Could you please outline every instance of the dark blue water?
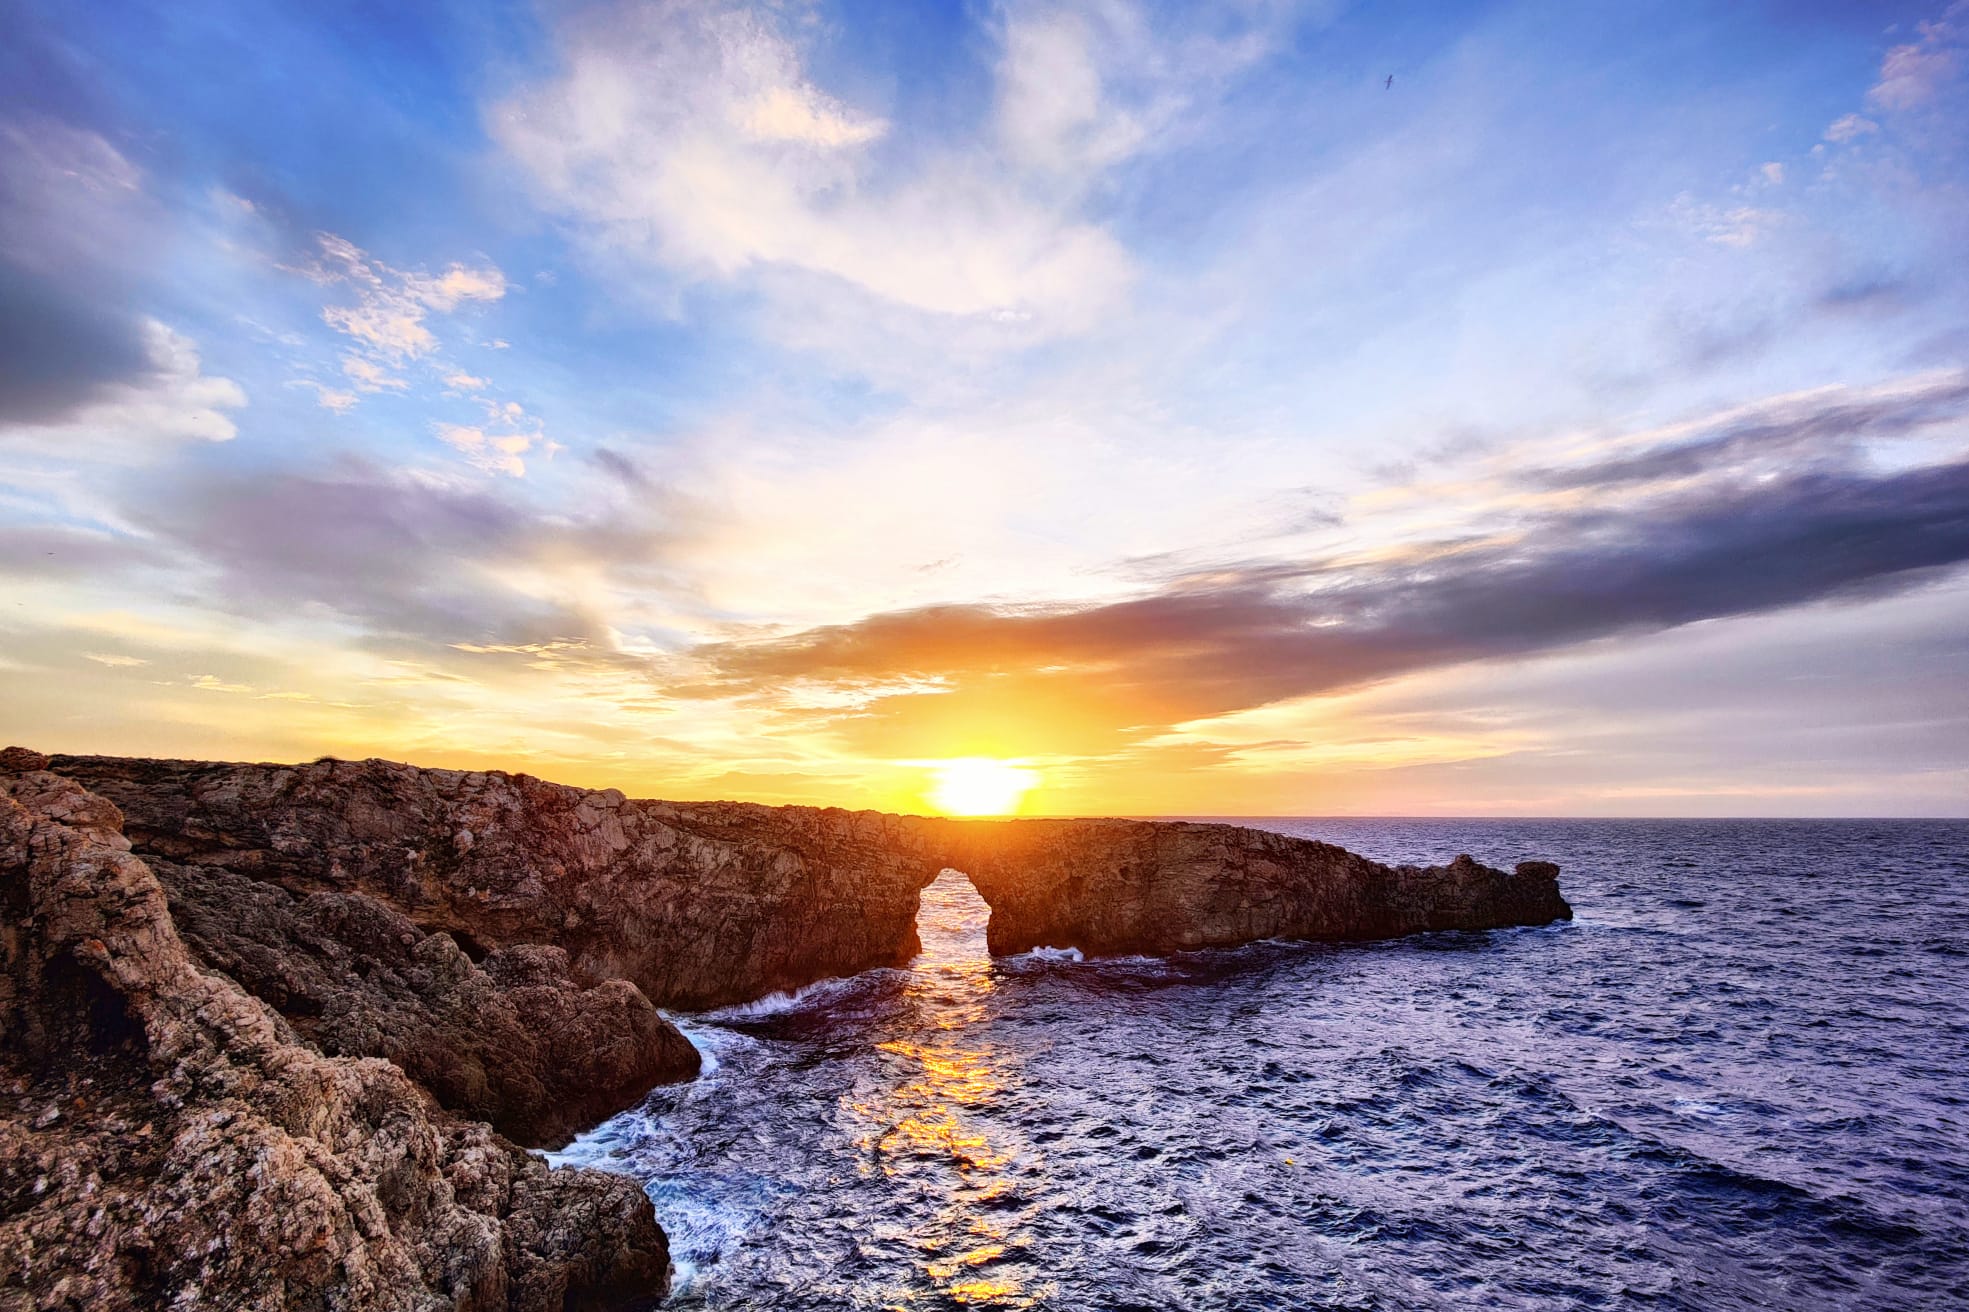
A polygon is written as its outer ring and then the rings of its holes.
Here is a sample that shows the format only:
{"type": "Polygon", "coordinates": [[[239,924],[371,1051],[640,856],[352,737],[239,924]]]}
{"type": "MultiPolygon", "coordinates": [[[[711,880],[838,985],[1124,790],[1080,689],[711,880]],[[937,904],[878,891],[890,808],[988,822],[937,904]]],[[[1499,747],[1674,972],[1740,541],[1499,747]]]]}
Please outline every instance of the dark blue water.
{"type": "Polygon", "coordinates": [[[1919,1308],[1969,1307],[1969,822],[1517,822],[1329,820],[1265,822],[1392,861],[1556,859],[1578,919],[1570,925],[1341,947],[1273,944],[1159,961],[1078,962],[1043,953],[992,963],[983,954],[984,909],[967,882],[948,874],[924,894],[924,956],[912,970],[879,972],[684,1023],[716,1067],[581,1139],[565,1156],[643,1178],[677,1250],[681,1306],[904,1309],[1919,1308]]]}

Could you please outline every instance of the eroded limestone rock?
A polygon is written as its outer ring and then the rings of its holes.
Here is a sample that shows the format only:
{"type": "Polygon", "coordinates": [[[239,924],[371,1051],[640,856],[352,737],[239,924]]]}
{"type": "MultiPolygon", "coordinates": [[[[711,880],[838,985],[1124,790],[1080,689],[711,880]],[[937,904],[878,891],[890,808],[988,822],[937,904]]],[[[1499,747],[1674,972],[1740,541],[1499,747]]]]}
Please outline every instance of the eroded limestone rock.
{"type": "Polygon", "coordinates": [[[1116,820],[1017,820],[971,829],[961,863],[992,910],[987,933],[991,953],[1003,955],[1045,946],[1078,948],[1089,954],[1158,954],[1277,938],[1322,941],[1373,940],[1426,931],[1544,924],[1573,914],[1559,893],[1556,865],[1524,862],[1513,873],[1492,869],[1464,855],[1441,867],[1386,866],[1329,844],[1226,824],[1116,820]]]}
{"type": "Polygon", "coordinates": [[[646,1305],[667,1288],[668,1251],[642,1192],[628,1178],[548,1167],[487,1128],[449,1115],[390,1061],[325,1057],[298,1042],[281,1016],[230,979],[201,965],[172,925],[164,888],[119,832],[116,807],[18,754],[0,760],[0,1248],[0,1309],[104,1309],[199,1306],[257,1309],[548,1310],[646,1305]]]}
{"type": "Polygon", "coordinates": [[[919,950],[915,929],[918,890],[942,869],[943,821],[823,808],[627,800],[616,790],[584,790],[508,773],[423,769],[377,760],[280,766],[59,756],[51,766],[118,804],[137,850],[187,866],[228,869],[301,895],[319,892],[359,894],[396,910],[427,931],[444,931],[475,953],[518,944],[550,944],[566,950],[574,977],[586,985],[626,978],[659,1007],[702,1009],[881,966],[905,965],[919,950]]]}

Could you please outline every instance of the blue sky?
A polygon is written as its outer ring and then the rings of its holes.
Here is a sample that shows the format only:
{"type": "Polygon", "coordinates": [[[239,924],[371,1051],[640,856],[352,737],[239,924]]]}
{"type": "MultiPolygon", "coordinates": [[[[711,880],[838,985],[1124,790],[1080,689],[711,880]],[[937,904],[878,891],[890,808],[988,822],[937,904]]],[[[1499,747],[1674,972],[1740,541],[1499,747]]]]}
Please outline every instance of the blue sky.
{"type": "Polygon", "coordinates": [[[647,793],[915,806],[948,758],[1008,759],[1038,782],[1029,810],[1223,813],[1960,814],[1969,803],[1969,608],[1959,564],[1969,553],[1969,5],[1914,5],[774,4],[85,7],[11,2],[0,71],[0,411],[0,698],[15,736],[41,748],[288,758],[331,752],[514,767],[647,793]]]}

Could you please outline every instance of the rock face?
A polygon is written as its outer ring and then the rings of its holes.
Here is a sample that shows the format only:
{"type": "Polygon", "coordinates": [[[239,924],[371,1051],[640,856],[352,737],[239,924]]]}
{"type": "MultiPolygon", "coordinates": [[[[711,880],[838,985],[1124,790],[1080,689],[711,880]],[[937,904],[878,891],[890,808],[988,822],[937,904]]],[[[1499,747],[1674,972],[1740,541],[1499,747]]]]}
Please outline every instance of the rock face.
{"type": "MultiPolygon", "coordinates": [[[[140,853],[187,868],[233,872],[301,896],[361,896],[399,913],[423,932],[445,931],[473,956],[531,943],[559,946],[579,984],[629,979],[656,1005],[692,1009],[743,1001],[833,976],[906,963],[920,949],[914,926],[920,888],[946,866],[966,871],[992,910],[988,943],[1000,955],[1048,944],[1096,953],[1160,953],[1276,937],[1336,941],[1384,938],[1433,929],[1482,929],[1570,919],[1552,865],[1528,861],[1509,874],[1461,857],[1445,867],[1389,867],[1323,843],[1228,825],[1116,820],[953,821],[804,807],[640,801],[499,772],[427,770],[373,760],[282,767],[56,756],[50,766],[116,802],[140,853]]],[[[385,1055],[386,1049],[345,1043],[335,1049],[385,1055]]]]}
{"type": "Polygon", "coordinates": [[[46,759],[12,751],[0,756],[0,1277],[0,1309],[201,1306],[260,1309],[527,1310],[642,1306],[665,1292],[669,1255],[646,1198],[631,1180],[589,1171],[552,1170],[486,1127],[451,1117],[389,1060],[323,1057],[270,1007],[200,961],[174,927],[163,886],[126,843],[114,805],[39,767],[46,759]]]}
{"type": "Polygon", "coordinates": [[[992,954],[1012,954],[1039,946],[1074,947],[1091,954],[1157,954],[1276,938],[1324,941],[1371,940],[1427,931],[1544,924],[1573,915],[1558,890],[1556,865],[1527,861],[1508,874],[1460,855],[1446,867],[1388,867],[1329,844],[1224,824],[1114,820],[1032,820],[999,822],[969,834],[958,861],[992,909],[987,934],[992,954]]]}
{"type": "Polygon", "coordinates": [[[279,1011],[310,1044],[330,1056],[379,1056],[391,1060],[453,1112],[490,1122],[496,1130],[526,1145],[557,1145],[643,1096],[653,1085],[697,1072],[698,1053],[633,984],[615,978],[584,989],[571,979],[566,951],[555,946],[519,945],[494,951],[477,964],[445,932],[426,933],[395,909],[359,893],[318,892],[302,896],[219,866],[188,866],[152,857],[148,863],[167,893],[175,926],[202,964],[226,974],[279,1011]]]}
{"type": "Polygon", "coordinates": [[[1527,861],[1509,875],[1461,856],[1443,868],[1388,867],[1322,843],[1224,825],[1129,821],[947,821],[818,808],[638,801],[504,773],[427,770],[378,761],[276,766],[45,755],[7,748],[0,766],[0,1310],[195,1305],[262,1309],[563,1309],[636,1305],[665,1291],[668,1251],[645,1198],[629,1179],[547,1167],[508,1141],[555,1142],[697,1068],[697,1054],[655,1007],[709,1008],[913,958],[919,890],[946,866],[966,871],[992,909],[988,945],[999,955],[1051,944],[1099,954],[1160,953],[1271,938],[1349,940],[1570,919],[1552,865],[1527,861]]]}
{"type": "Polygon", "coordinates": [[[727,803],[671,804],[548,783],[525,775],[422,769],[375,760],[275,766],[58,756],[50,767],[117,803],[137,851],[188,866],[226,869],[295,893],[360,894],[399,912],[427,931],[444,931],[475,956],[522,943],[564,948],[578,981],[629,980],[656,1006],[699,1010],[912,959],[919,949],[915,925],[919,889],[941,870],[945,823],[869,812],[727,803]]]}

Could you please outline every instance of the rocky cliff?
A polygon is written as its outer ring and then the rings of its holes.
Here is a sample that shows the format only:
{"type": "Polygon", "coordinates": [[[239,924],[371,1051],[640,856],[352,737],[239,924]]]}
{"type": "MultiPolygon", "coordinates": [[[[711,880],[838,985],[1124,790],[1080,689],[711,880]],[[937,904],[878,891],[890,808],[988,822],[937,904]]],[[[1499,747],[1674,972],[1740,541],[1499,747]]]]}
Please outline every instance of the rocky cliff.
{"type": "MultiPolygon", "coordinates": [[[[498,772],[427,770],[373,760],[282,767],[56,756],[51,766],[118,803],[139,852],[188,869],[229,871],[307,898],[357,894],[394,909],[422,931],[443,931],[476,956],[538,943],[564,949],[572,975],[586,986],[626,978],[658,1006],[701,1009],[909,960],[919,950],[914,925],[919,890],[945,866],[965,870],[992,909],[989,944],[1000,955],[1047,944],[1098,953],[1159,953],[1272,938],[1357,941],[1432,930],[1534,925],[1571,917],[1552,865],[1530,861],[1507,873],[1461,857],[1443,867],[1390,867],[1324,843],[1223,824],[1116,820],[955,821],[804,807],[641,801],[498,772]]],[[[379,1051],[344,1042],[336,1051],[379,1051]]]]}
{"type": "Polygon", "coordinates": [[[1157,954],[1276,938],[1323,941],[1372,940],[1434,930],[1498,928],[1571,919],[1572,911],[1559,893],[1556,865],[1527,861],[1508,874],[1461,855],[1444,867],[1387,866],[1325,843],[1225,824],[1115,820],[1021,820],[968,830],[955,857],[992,909],[987,934],[990,951],[1001,956],[1043,946],[1078,948],[1090,954],[1157,954]]]}
{"type": "Polygon", "coordinates": [[[164,886],[128,848],[116,808],[24,752],[0,754],[0,1264],[0,1309],[101,1309],[196,1306],[262,1309],[540,1309],[643,1306],[667,1288],[668,1251],[642,1192],[627,1178],[547,1167],[485,1126],[449,1116],[394,1063],[322,1056],[272,1008],[205,963],[174,927],[164,886]]]}
{"type": "Polygon", "coordinates": [[[529,943],[563,948],[574,977],[588,983],[627,979],[657,1006],[701,1010],[880,966],[903,965],[919,951],[915,930],[918,890],[943,867],[944,822],[866,812],[729,803],[675,804],[553,784],[523,774],[424,769],[375,760],[281,766],[57,756],[50,767],[117,803],[137,851],[187,866],[229,870],[296,894],[358,894],[396,910],[427,931],[445,931],[470,954],[529,943]]]}
{"type": "Polygon", "coordinates": [[[1552,865],[1528,861],[1509,874],[1461,857],[1441,868],[1388,867],[1325,844],[1226,825],[1125,821],[949,821],[814,808],[640,801],[499,772],[428,770],[378,761],[273,766],[40,755],[8,748],[0,770],[0,1312],[29,1307],[136,1307],[187,1299],[237,1308],[597,1308],[653,1298],[667,1283],[666,1243],[633,1182],[590,1172],[551,1170],[509,1142],[553,1143],[697,1067],[697,1054],[655,1007],[708,1008],[912,958],[919,890],[947,866],[966,871],[992,908],[988,943],[1000,955],[1048,944],[1099,953],[1166,952],[1276,937],[1348,940],[1569,919],[1552,865]]]}

